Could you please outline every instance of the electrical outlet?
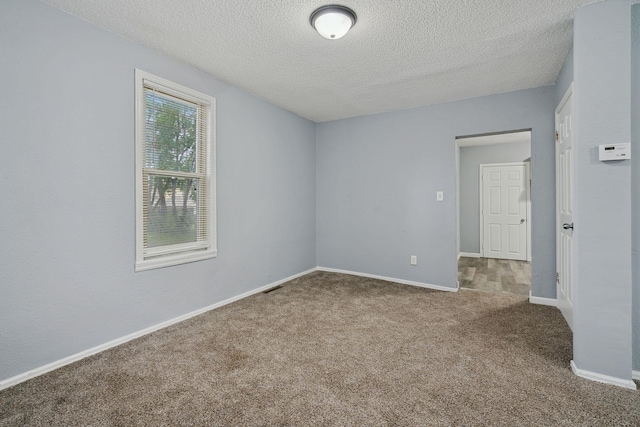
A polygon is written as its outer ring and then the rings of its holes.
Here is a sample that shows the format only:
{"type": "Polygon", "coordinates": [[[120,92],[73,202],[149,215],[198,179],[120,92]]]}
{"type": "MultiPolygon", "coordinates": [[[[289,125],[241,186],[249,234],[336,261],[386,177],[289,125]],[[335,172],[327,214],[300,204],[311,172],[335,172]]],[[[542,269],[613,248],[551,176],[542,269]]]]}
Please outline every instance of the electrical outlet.
{"type": "Polygon", "coordinates": [[[411,256],[411,257],[410,261],[411,265],[417,265],[417,256],[411,256]]]}

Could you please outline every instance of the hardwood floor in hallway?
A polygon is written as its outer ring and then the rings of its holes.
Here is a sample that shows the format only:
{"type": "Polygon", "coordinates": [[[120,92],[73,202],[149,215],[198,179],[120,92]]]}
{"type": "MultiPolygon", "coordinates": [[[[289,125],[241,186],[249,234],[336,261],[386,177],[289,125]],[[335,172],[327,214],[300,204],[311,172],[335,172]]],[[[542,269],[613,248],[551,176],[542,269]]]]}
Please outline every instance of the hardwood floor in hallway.
{"type": "Polygon", "coordinates": [[[458,261],[458,281],[461,288],[477,290],[498,293],[505,293],[528,296],[531,286],[531,262],[488,258],[479,258],[461,257],[458,261]]]}

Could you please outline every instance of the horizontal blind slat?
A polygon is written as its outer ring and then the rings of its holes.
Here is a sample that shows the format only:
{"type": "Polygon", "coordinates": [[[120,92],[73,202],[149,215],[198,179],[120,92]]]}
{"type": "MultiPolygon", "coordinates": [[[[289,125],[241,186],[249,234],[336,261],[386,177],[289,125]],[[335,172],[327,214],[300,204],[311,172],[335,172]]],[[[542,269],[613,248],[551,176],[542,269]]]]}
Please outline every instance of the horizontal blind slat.
{"type": "Polygon", "coordinates": [[[195,94],[187,93],[177,90],[147,79],[143,79],[143,85],[146,90],[155,91],[164,94],[164,95],[173,97],[184,102],[188,102],[194,104],[203,105],[208,107],[212,106],[211,105],[210,101],[204,98],[199,97],[195,94]]]}

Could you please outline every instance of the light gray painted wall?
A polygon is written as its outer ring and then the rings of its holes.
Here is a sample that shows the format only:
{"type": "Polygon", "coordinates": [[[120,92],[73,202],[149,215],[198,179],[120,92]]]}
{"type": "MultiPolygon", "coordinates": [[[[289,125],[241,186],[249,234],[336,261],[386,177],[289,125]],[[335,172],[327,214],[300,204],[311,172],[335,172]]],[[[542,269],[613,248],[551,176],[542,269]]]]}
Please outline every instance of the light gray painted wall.
{"type": "Polygon", "coordinates": [[[560,103],[563,97],[570,85],[573,81],[574,72],[573,49],[572,47],[566,58],[562,68],[556,81],[556,106],[560,103]]]}
{"type": "Polygon", "coordinates": [[[554,125],[555,91],[552,86],[484,97],[401,111],[317,124],[317,253],[319,266],[361,272],[455,288],[456,280],[455,137],[520,129],[532,129],[531,153],[533,172],[532,204],[533,254],[532,292],[534,296],[555,298],[555,242],[554,125]],[[445,202],[435,202],[438,189],[444,191],[445,202]],[[410,255],[418,255],[418,266],[410,266],[410,255]]]}
{"type": "Polygon", "coordinates": [[[460,224],[461,252],[474,253],[480,253],[480,239],[479,172],[481,164],[517,162],[527,161],[530,157],[530,143],[526,142],[511,143],[483,146],[461,147],[460,152],[460,212],[461,220],[460,224]]]}
{"type": "Polygon", "coordinates": [[[315,267],[315,124],[262,101],[183,64],[33,0],[5,0],[0,3],[0,99],[0,122],[2,149],[0,172],[3,191],[0,213],[0,381],[10,377],[311,268],[315,267]],[[217,97],[218,258],[210,260],[134,274],[135,247],[134,166],[134,71],[136,67],[217,97]]]}
{"type": "Polygon", "coordinates": [[[598,162],[598,145],[609,142],[630,142],[630,6],[627,0],[616,0],[591,5],[579,9],[574,16],[574,136],[575,151],[574,272],[574,362],[579,369],[626,380],[631,378],[632,359],[631,270],[631,161],[613,162],[598,162]]]}
{"type": "Polygon", "coordinates": [[[635,370],[640,371],[640,4],[632,6],[632,43],[631,58],[632,62],[631,73],[632,78],[631,83],[632,92],[631,105],[632,169],[632,238],[633,310],[633,365],[635,370]]]}

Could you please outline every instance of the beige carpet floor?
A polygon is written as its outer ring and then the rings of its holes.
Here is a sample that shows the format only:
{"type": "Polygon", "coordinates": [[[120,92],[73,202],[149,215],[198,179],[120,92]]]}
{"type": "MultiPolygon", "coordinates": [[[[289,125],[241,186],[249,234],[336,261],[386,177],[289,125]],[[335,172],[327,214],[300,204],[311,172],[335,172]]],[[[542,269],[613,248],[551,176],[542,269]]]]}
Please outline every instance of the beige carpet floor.
{"type": "Polygon", "coordinates": [[[532,305],[524,297],[465,291],[446,293],[352,276],[317,272],[288,283],[273,292],[253,296],[93,356],[0,392],[0,426],[121,426],[236,426],[303,426],[307,425],[376,426],[640,426],[640,392],[592,382],[571,374],[571,332],[555,308],[532,305]]]}

